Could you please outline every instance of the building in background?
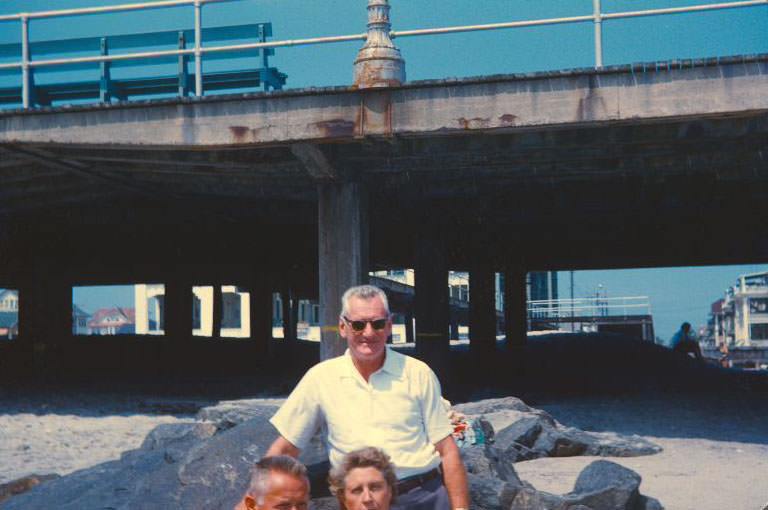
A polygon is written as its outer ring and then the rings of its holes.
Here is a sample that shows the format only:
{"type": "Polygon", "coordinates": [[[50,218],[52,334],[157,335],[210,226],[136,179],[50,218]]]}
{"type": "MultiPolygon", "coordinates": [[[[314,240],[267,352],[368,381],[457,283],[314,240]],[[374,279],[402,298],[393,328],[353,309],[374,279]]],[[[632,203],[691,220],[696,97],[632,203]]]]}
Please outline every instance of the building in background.
{"type": "Polygon", "coordinates": [[[87,322],[86,334],[91,335],[104,335],[135,334],[135,312],[134,308],[117,307],[103,308],[96,310],[87,322]]]}
{"type": "Polygon", "coordinates": [[[88,334],[88,322],[90,314],[85,311],[78,306],[74,304],[72,306],[72,335],[84,335],[88,334]]]}
{"type": "Polygon", "coordinates": [[[19,328],[18,321],[18,308],[19,306],[18,291],[10,289],[0,289],[0,339],[12,339],[17,337],[19,328]]]}
{"type": "Polygon", "coordinates": [[[722,344],[740,346],[756,345],[761,346],[768,346],[768,272],[758,272],[760,273],[745,274],[738,277],[736,284],[727,289],[725,297],[721,301],[720,309],[710,320],[718,326],[713,328],[713,339],[716,345],[722,344]]]}
{"type": "MultiPolygon", "coordinates": [[[[165,335],[165,284],[137,284],[133,287],[136,312],[136,334],[145,335],[165,335]]],[[[222,285],[220,308],[221,320],[219,337],[246,338],[250,336],[250,293],[234,285],[222,285]]],[[[213,285],[199,285],[192,288],[193,293],[191,306],[193,323],[192,332],[193,336],[214,336],[214,308],[215,290],[213,285]]]]}
{"type": "Polygon", "coordinates": [[[0,312],[14,312],[18,313],[18,291],[10,289],[0,289],[0,312]]]}

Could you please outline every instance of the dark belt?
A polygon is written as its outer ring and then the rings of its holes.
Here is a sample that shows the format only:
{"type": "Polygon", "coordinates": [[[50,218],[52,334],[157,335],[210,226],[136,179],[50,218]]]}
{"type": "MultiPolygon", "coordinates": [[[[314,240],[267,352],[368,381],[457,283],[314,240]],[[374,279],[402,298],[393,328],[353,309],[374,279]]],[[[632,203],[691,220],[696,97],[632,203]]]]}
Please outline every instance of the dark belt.
{"type": "Polygon", "coordinates": [[[408,477],[401,480],[397,484],[397,494],[403,494],[413,489],[421,486],[432,479],[440,477],[442,472],[437,468],[435,468],[425,473],[408,477]]]}

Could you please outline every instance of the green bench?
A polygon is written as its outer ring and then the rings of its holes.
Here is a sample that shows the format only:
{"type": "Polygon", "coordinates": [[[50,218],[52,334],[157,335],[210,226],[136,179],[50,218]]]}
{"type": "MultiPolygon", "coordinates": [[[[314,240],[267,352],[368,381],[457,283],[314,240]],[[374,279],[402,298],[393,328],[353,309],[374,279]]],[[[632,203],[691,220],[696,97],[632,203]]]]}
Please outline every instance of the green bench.
{"type": "MultiPolygon", "coordinates": [[[[77,63],[33,67],[30,73],[30,106],[48,106],[69,101],[86,100],[105,103],[155,95],[177,95],[183,98],[195,92],[194,55],[179,55],[97,62],[77,63]],[[92,75],[91,79],[61,79],[61,74],[92,75]],[[146,72],[142,75],[143,68],[158,66],[164,70],[157,74],[146,72]],[[112,77],[122,71],[126,76],[112,77]],[[168,69],[174,65],[175,72],[168,69]]],[[[62,59],[73,57],[94,56],[194,48],[194,29],[30,42],[31,61],[62,59]]],[[[286,75],[269,66],[268,57],[275,53],[271,48],[254,48],[245,50],[227,50],[203,54],[202,88],[204,92],[239,89],[281,89],[286,81],[286,75]],[[224,64],[258,58],[258,64],[251,68],[204,70],[211,63],[224,64]]],[[[272,34],[271,23],[250,24],[203,28],[201,32],[201,47],[221,46],[251,42],[265,42],[272,34]]],[[[21,86],[0,86],[0,105],[22,105],[22,92],[21,86]]],[[[21,56],[21,43],[0,45],[0,63],[21,56]]],[[[11,72],[20,77],[20,69],[0,70],[0,85],[11,72]]]]}

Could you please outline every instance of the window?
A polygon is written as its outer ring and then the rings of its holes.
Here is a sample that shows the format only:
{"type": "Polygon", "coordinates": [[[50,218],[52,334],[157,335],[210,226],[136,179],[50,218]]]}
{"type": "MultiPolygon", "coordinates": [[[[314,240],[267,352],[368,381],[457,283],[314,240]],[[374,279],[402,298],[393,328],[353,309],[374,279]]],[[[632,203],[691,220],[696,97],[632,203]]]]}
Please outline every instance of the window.
{"type": "Polygon", "coordinates": [[[18,290],[4,288],[0,287],[0,341],[13,339],[17,337],[19,333],[19,324],[18,320],[19,312],[19,294],[18,290]]]}
{"type": "Polygon", "coordinates": [[[233,292],[223,292],[222,295],[222,329],[241,328],[241,298],[240,294],[233,292]]]}
{"type": "Polygon", "coordinates": [[[749,303],[750,313],[768,313],[768,298],[749,298],[749,303]]]}
{"type": "Polygon", "coordinates": [[[768,323],[762,323],[758,324],[750,324],[750,340],[768,340],[768,323]]]}
{"type": "Polygon", "coordinates": [[[250,293],[239,287],[234,285],[223,285],[221,288],[222,305],[221,310],[222,317],[221,328],[221,337],[245,338],[250,337],[250,293]]]}

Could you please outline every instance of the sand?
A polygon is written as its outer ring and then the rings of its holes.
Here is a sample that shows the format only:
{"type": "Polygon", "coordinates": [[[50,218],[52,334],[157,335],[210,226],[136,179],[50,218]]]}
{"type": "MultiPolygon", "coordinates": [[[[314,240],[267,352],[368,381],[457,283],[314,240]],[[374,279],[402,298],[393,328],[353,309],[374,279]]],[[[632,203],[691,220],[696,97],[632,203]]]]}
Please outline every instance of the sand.
{"type": "MultiPolygon", "coordinates": [[[[542,399],[531,403],[550,412],[560,422],[588,430],[636,433],[661,445],[665,451],[653,456],[610,459],[638,472],[642,476],[641,493],[657,498],[669,510],[705,509],[720,510],[762,509],[768,502],[768,406],[762,396],[726,395],[673,395],[665,394],[622,397],[593,397],[542,399]]],[[[28,474],[67,473],[120,457],[121,452],[138,447],[148,431],[158,424],[193,419],[192,408],[213,402],[158,400],[151,397],[83,393],[71,395],[0,396],[0,484],[28,474]]],[[[539,489],[555,493],[569,492],[578,474],[594,457],[540,459],[518,463],[516,467],[521,477],[539,489]]]]}
{"type": "MultiPolygon", "coordinates": [[[[536,406],[546,410],[563,423],[591,430],[610,430],[623,433],[637,433],[663,447],[664,451],[656,455],[628,458],[606,457],[642,475],[641,493],[658,499],[669,510],[709,509],[716,510],[761,510],[768,502],[768,418],[764,396],[724,395],[682,395],[649,395],[618,398],[595,397],[545,401],[536,406]]],[[[560,494],[571,491],[579,472],[596,457],[572,457],[539,459],[515,464],[518,474],[538,489],[560,494]]]]}

